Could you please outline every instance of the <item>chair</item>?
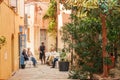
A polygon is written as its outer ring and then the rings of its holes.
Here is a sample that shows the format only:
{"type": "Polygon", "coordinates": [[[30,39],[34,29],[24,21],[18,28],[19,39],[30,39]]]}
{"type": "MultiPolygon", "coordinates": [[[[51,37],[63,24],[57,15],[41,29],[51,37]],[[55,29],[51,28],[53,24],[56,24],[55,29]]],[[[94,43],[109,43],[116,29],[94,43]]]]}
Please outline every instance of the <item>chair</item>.
{"type": "Polygon", "coordinates": [[[25,61],[26,68],[27,67],[32,67],[33,65],[33,63],[30,56],[27,61],[25,61]]]}
{"type": "Polygon", "coordinates": [[[56,61],[55,65],[57,65],[54,67],[59,68],[59,61],[56,61]]]}

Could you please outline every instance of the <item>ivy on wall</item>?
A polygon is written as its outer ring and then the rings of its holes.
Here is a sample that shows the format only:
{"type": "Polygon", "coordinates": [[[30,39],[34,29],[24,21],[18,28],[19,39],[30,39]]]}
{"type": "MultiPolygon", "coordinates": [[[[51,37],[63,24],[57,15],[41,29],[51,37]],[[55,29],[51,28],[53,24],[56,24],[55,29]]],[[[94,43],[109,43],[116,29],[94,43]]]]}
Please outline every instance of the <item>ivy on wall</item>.
{"type": "Polygon", "coordinates": [[[43,19],[49,19],[48,30],[49,33],[51,33],[51,35],[56,36],[57,30],[57,22],[56,17],[57,19],[56,15],[57,17],[57,2],[55,0],[51,0],[47,11],[45,15],[44,14],[43,19]]]}

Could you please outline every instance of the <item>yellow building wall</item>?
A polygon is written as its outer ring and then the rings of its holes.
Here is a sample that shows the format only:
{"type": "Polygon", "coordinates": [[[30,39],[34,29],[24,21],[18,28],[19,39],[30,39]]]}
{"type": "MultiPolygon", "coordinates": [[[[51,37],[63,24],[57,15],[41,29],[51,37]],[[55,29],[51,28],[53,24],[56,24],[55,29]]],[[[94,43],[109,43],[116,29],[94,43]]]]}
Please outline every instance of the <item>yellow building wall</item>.
{"type": "Polygon", "coordinates": [[[1,48],[0,53],[0,80],[5,80],[9,78],[12,74],[14,72],[18,70],[19,68],[19,39],[18,35],[19,31],[19,26],[23,24],[23,19],[18,16],[18,15],[14,13],[12,9],[10,9],[4,2],[0,4],[0,36],[4,36],[6,37],[6,41],[7,41],[5,45],[1,48]]]}

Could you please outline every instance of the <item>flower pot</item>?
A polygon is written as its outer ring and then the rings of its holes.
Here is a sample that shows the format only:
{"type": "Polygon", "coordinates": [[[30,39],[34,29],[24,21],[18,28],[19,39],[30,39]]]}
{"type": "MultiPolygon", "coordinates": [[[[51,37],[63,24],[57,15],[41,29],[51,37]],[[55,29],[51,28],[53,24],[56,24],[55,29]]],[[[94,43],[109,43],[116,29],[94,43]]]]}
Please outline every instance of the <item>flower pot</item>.
{"type": "Polygon", "coordinates": [[[69,69],[69,62],[65,61],[60,61],[59,64],[59,71],[68,71],[69,69]]]}

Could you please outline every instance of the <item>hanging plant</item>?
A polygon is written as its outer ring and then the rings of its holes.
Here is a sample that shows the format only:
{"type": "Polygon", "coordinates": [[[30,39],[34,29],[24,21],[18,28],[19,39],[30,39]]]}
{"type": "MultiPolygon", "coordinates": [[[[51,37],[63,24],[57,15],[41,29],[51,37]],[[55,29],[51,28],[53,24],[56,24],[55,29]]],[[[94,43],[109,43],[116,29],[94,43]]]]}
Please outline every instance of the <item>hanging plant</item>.
{"type": "Polygon", "coordinates": [[[1,36],[0,39],[0,50],[1,48],[6,42],[6,38],[3,36],[1,36]]]}

